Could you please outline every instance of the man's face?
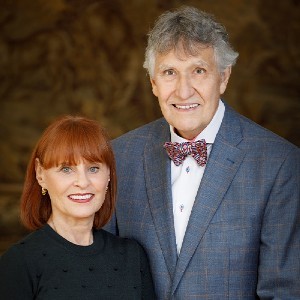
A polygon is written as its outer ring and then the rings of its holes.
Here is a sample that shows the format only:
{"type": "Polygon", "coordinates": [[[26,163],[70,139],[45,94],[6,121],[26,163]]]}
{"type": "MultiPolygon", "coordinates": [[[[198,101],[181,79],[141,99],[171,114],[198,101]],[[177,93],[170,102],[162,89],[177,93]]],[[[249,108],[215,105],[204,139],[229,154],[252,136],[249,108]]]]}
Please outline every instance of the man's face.
{"type": "Polygon", "coordinates": [[[230,76],[231,69],[228,67],[224,72],[220,73],[215,60],[213,48],[209,47],[202,47],[196,56],[188,55],[172,51],[163,55],[158,54],[156,57],[153,77],[151,81],[153,93],[158,98],[162,113],[169,124],[172,125],[180,136],[186,139],[193,139],[210,123],[217,109],[220,95],[224,93],[230,76]]]}

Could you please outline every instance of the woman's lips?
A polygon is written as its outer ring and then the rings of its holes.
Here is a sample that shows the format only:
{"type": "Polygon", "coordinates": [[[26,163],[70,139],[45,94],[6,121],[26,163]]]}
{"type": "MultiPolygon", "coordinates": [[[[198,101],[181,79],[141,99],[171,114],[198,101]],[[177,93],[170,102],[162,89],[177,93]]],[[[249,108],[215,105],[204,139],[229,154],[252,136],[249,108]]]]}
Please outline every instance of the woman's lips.
{"type": "Polygon", "coordinates": [[[94,194],[90,193],[86,193],[84,194],[72,194],[68,196],[69,199],[75,202],[84,203],[91,201],[91,200],[94,196],[94,194]]]}

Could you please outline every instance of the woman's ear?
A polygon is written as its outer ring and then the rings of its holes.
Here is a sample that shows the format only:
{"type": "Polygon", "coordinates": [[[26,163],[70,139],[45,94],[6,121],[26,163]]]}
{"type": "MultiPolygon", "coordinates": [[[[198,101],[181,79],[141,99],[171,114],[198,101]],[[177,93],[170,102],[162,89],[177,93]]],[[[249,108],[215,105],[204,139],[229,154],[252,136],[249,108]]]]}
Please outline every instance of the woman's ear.
{"type": "Polygon", "coordinates": [[[43,187],[44,183],[44,170],[38,158],[36,158],[35,161],[35,166],[36,178],[39,184],[43,187]]]}

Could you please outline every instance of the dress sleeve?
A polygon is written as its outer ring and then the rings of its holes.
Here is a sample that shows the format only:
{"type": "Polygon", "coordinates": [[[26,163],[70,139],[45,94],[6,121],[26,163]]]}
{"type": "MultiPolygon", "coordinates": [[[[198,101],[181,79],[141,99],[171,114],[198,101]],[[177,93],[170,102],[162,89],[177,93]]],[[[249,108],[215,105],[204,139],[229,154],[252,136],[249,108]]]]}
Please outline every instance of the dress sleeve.
{"type": "Polygon", "coordinates": [[[32,285],[26,264],[23,256],[21,251],[19,251],[18,245],[12,247],[0,257],[0,298],[3,300],[32,300],[34,296],[32,289],[32,285]]]}
{"type": "Polygon", "coordinates": [[[141,268],[140,273],[141,271],[142,289],[142,299],[145,299],[152,300],[156,299],[155,295],[153,282],[149,264],[147,256],[143,248],[140,245],[140,264],[141,268]]]}

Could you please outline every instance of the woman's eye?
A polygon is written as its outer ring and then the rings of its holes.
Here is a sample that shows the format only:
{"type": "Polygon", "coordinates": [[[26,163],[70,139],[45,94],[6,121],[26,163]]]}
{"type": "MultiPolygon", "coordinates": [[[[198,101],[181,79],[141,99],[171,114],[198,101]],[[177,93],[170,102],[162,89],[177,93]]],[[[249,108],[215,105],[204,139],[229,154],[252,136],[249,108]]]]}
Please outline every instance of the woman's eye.
{"type": "Polygon", "coordinates": [[[95,167],[90,167],[90,169],[89,169],[91,173],[97,173],[99,171],[99,167],[93,166],[95,167]]]}
{"type": "Polygon", "coordinates": [[[67,166],[63,166],[61,169],[62,172],[66,173],[70,173],[72,169],[70,168],[72,167],[67,166]]]}

